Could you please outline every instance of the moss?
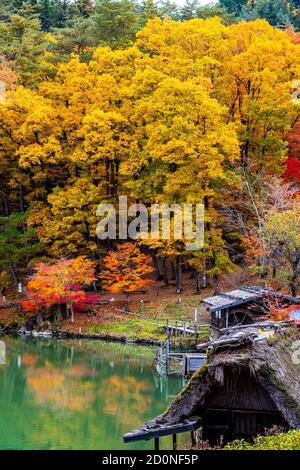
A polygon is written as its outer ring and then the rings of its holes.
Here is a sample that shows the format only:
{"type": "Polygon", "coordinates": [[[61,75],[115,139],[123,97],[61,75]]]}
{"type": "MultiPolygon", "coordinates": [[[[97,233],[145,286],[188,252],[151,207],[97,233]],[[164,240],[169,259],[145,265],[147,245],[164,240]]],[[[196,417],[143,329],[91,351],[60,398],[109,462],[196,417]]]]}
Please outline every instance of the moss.
{"type": "Polygon", "coordinates": [[[300,450],[300,431],[293,430],[286,433],[277,434],[270,436],[259,436],[255,438],[254,443],[250,443],[244,440],[238,440],[228,444],[224,448],[224,450],[300,450]]]}
{"type": "Polygon", "coordinates": [[[271,346],[277,342],[280,338],[278,334],[274,334],[269,336],[268,336],[267,340],[267,344],[270,346],[271,346]]]}
{"type": "Polygon", "coordinates": [[[151,321],[144,319],[128,319],[120,321],[104,322],[93,326],[89,328],[88,333],[91,334],[109,335],[122,337],[129,340],[132,339],[132,340],[141,339],[152,341],[161,342],[165,342],[165,336],[162,330],[155,325],[151,321]]]}
{"type": "MultiPolygon", "coordinates": [[[[172,405],[177,405],[186,393],[190,394],[193,393],[195,387],[193,387],[193,381],[198,382],[197,378],[198,379],[199,379],[203,376],[206,371],[206,367],[207,361],[204,361],[201,366],[192,376],[180,392],[175,398],[172,403],[172,405]]],[[[163,414],[163,417],[167,415],[169,411],[169,407],[163,414]]]]}

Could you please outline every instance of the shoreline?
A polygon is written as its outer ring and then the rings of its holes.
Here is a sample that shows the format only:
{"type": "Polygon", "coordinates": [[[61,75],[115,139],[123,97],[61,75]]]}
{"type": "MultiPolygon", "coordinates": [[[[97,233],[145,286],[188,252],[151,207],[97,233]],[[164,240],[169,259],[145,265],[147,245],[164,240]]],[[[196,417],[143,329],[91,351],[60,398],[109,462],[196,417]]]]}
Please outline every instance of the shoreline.
{"type": "Polygon", "coordinates": [[[117,342],[127,344],[134,344],[150,346],[161,346],[161,342],[154,340],[139,338],[132,339],[122,336],[118,336],[106,334],[88,333],[76,333],[70,332],[63,330],[53,333],[53,337],[57,338],[76,339],[90,339],[106,341],[111,342],[117,342]]]}
{"type": "Polygon", "coordinates": [[[28,334],[20,334],[17,329],[12,329],[6,330],[0,329],[0,337],[5,336],[15,336],[37,338],[41,338],[68,339],[76,339],[97,340],[111,342],[116,342],[126,344],[133,344],[149,346],[161,346],[161,342],[154,340],[139,338],[132,339],[121,336],[110,335],[106,334],[88,333],[79,333],[70,332],[65,330],[51,331],[52,334],[40,334],[35,330],[32,331],[37,333],[35,334],[32,333],[28,334]]]}

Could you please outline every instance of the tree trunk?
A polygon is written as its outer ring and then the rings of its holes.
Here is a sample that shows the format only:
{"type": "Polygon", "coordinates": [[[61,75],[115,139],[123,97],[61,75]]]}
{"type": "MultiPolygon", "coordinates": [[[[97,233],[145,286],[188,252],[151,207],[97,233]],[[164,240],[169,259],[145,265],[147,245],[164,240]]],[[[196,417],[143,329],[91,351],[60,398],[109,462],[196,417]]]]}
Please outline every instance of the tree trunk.
{"type": "Polygon", "coordinates": [[[73,323],[75,322],[75,318],[73,306],[74,305],[70,304],[71,318],[71,322],[73,323]]]}
{"type": "Polygon", "coordinates": [[[176,278],[176,270],[173,262],[171,262],[171,280],[175,280],[176,278]]]}
{"type": "Polygon", "coordinates": [[[196,290],[197,294],[200,294],[201,291],[200,286],[200,276],[198,271],[197,269],[195,274],[196,286],[196,290]]]}
{"type": "Polygon", "coordinates": [[[18,282],[17,275],[14,263],[11,263],[10,266],[12,276],[16,286],[18,285],[18,282]]]}
{"type": "Polygon", "coordinates": [[[292,277],[290,283],[290,287],[292,296],[295,297],[297,296],[298,287],[299,271],[300,255],[298,256],[296,255],[291,263],[292,271],[292,277]]]}
{"type": "Polygon", "coordinates": [[[157,258],[155,255],[156,254],[152,251],[151,250],[150,254],[153,264],[155,271],[156,281],[160,281],[164,278],[163,277],[160,272],[159,265],[157,258]]]}
{"type": "Polygon", "coordinates": [[[176,293],[180,293],[182,289],[181,281],[182,275],[181,258],[181,256],[177,256],[176,259],[176,293]]]}
{"type": "Polygon", "coordinates": [[[3,185],[4,184],[0,183],[0,191],[2,196],[3,206],[5,216],[9,216],[9,206],[7,197],[3,187],[3,185]]]}
{"type": "Polygon", "coordinates": [[[294,297],[298,296],[297,295],[297,288],[295,283],[293,282],[291,282],[290,285],[291,291],[291,295],[294,297]]]}
{"type": "Polygon", "coordinates": [[[169,286],[168,273],[167,269],[166,258],[164,257],[162,261],[162,268],[163,274],[164,286],[167,287],[169,286]]]}

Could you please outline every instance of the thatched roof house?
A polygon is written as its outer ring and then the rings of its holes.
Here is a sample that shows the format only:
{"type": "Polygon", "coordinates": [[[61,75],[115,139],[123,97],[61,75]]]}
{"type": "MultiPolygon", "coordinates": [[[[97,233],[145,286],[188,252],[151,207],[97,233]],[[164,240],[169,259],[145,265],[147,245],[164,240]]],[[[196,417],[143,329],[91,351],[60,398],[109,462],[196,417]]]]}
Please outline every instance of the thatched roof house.
{"type": "Polygon", "coordinates": [[[194,374],[183,390],[171,404],[166,412],[133,432],[146,435],[151,430],[181,424],[193,420],[195,416],[200,417],[203,434],[202,438],[214,442],[223,436],[224,441],[248,437],[264,432],[264,429],[277,425],[287,428],[300,428],[300,364],[300,357],[295,348],[300,350],[299,333],[289,322],[263,322],[223,330],[221,336],[211,342],[199,346],[199,350],[208,349],[208,361],[194,374]]]}
{"type": "Polygon", "coordinates": [[[252,286],[248,287],[243,287],[227,292],[218,294],[202,300],[211,314],[211,322],[212,326],[219,328],[227,327],[242,324],[250,324],[265,319],[270,307],[272,303],[276,304],[277,308],[292,306],[300,306],[300,298],[291,296],[277,292],[271,289],[258,286],[252,286]]]}

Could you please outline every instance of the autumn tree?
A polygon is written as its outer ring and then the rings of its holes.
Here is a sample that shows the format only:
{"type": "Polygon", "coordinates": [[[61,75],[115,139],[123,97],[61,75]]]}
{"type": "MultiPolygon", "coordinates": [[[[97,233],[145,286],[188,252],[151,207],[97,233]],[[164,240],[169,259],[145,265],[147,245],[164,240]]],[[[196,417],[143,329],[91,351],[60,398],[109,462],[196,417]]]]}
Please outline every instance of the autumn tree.
{"type": "Polygon", "coordinates": [[[83,305],[93,304],[97,298],[91,298],[82,288],[90,286],[95,279],[95,267],[94,263],[83,256],[72,259],[61,259],[57,262],[53,264],[38,263],[34,268],[35,273],[30,277],[26,287],[26,299],[21,302],[25,311],[30,312],[35,312],[44,310],[49,311],[52,307],[64,306],[71,314],[71,321],[75,322],[75,311],[83,305]]]}
{"type": "Polygon", "coordinates": [[[104,269],[101,275],[103,282],[103,287],[107,290],[114,293],[123,292],[127,294],[139,290],[144,289],[151,285],[153,281],[145,276],[149,275],[154,270],[151,264],[151,258],[147,255],[141,252],[139,248],[134,243],[125,243],[121,245],[118,245],[116,251],[111,251],[103,260],[104,269]]]}
{"type": "Polygon", "coordinates": [[[96,227],[97,223],[96,212],[97,207],[101,198],[101,191],[86,178],[78,178],[66,188],[55,188],[48,198],[49,206],[46,206],[40,203],[32,204],[31,213],[29,219],[29,223],[36,231],[48,254],[54,257],[58,257],[67,254],[74,256],[80,254],[84,254],[94,259],[99,259],[101,249],[99,245],[99,241],[96,236],[96,227]]]}
{"type": "MultiPolygon", "coordinates": [[[[180,268],[184,263],[210,277],[216,284],[221,274],[232,267],[232,261],[243,263],[242,240],[246,231],[258,223],[254,201],[262,201],[267,182],[275,175],[284,175],[286,159],[289,153],[288,137],[298,133],[299,107],[292,100],[292,84],[300,73],[300,49],[293,33],[281,31],[260,20],[226,26],[217,18],[176,21],[164,17],[151,19],[138,34],[135,44],[133,31],[126,21],[120,31],[124,37],[114,32],[121,3],[115,1],[113,16],[109,16],[106,4],[106,25],[114,21],[112,34],[108,39],[115,50],[106,46],[93,49],[96,42],[89,42],[90,26],[82,32],[61,30],[45,35],[38,26],[37,48],[22,49],[23,43],[32,44],[26,17],[8,20],[0,29],[0,49],[8,62],[11,48],[18,51],[11,65],[20,71],[22,87],[12,86],[0,108],[0,168],[1,214],[6,217],[12,213],[29,211],[29,221],[46,251],[56,258],[70,251],[73,255],[84,254],[93,259],[99,258],[108,247],[103,242],[95,240],[96,206],[102,202],[114,203],[120,194],[127,194],[130,201],[140,201],[148,205],[154,203],[201,203],[205,205],[205,245],[199,253],[190,253],[178,243],[144,247],[160,260],[180,268]],[[52,44],[33,60],[32,55],[40,46],[39,38],[52,44]],[[9,32],[14,21],[18,32],[9,32]]],[[[85,21],[92,25],[95,17],[91,14],[85,21]]],[[[140,10],[134,12],[141,24],[140,10]]],[[[126,18],[133,10],[125,11],[126,18]]],[[[108,40],[103,36],[101,44],[108,40]]]]}
{"type": "Polygon", "coordinates": [[[262,278],[267,283],[272,285],[277,288],[283,288],[290,289],[293,295],[297,292],[299,261],[297,228],[300,220],[299,215],[299,204],[297,195],[298,191],[297,186],[290,183],[285,183],[280,179],[273,178],[265,187],[262,200],[250,189],[252,202],[256,215],[256,220],[254,225],[245,227],[244,240],[249,258],[248,262],[262,278]]]}
{"type": "Polygon", "coordinates": [[[293,181],[300,183],[300,123],[296,122],[288,136],[287,139],[289,146],[289,152],[288,157],[286,161],[286,167],[284,175],[288,180],[293,181]]]}
{"type": "Polygon", "coordinates": [[[277,274],[277,277],[282,280],[283,284],[284,285],[289,287],[292,295],[296,296],[299,288],[300,268],[300,240],[299,236],[300,230],[300,211],[299,204],[296,204],[294,208],[288,210],[284,210],[277,213],[271,213],[268,218],[266,226],[272,240],[272,250],[276,250],[277,257],[279,255],[281,265],[277,274]]]}

